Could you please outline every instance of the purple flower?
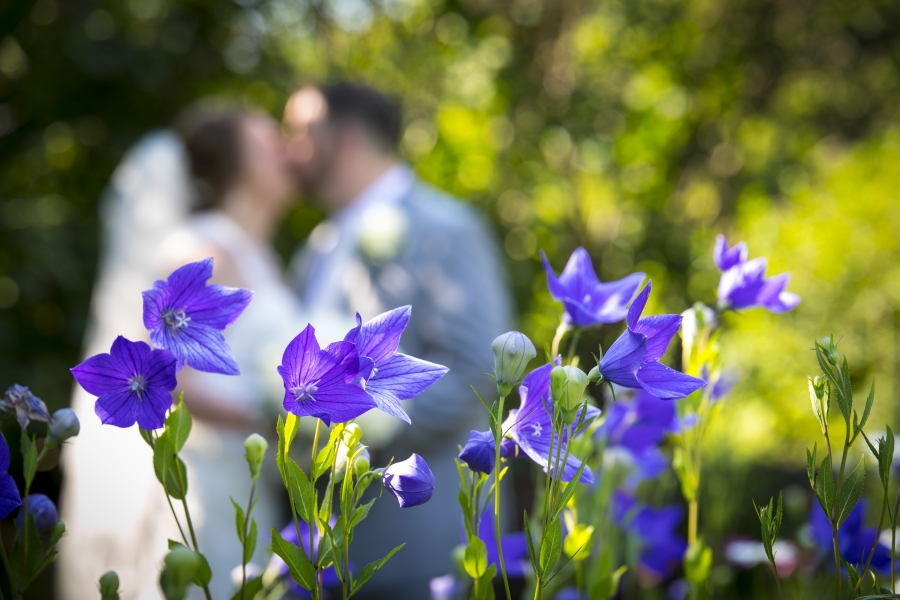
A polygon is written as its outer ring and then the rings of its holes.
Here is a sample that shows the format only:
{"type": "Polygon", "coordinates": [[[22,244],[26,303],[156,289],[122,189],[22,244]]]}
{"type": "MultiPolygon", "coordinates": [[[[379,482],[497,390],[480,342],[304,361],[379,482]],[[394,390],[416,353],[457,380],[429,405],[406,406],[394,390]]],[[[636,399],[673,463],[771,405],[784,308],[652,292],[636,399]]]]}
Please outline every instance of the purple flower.
{"type": "Polygon", "coordinates": [[[724,236],[718,235],[714,252],[714,260],[722,273],[718,288],[719,305],[721,309],[740,310],[760,306],[774,313],[783,313],[789,311],[800,303],[800,297],[793,293],[784,291],[791,275],[785,273],[766,279],[767,262],[765,258],[758,258],[747,261],[747,246],[742,242],[729,250],[724,236]]]}
{"type": "MultiPolygon", "coordinates": [[[[28,512],[34,521],[36,529],[39,533],[43,533],[53,527],[58,522],[58,515],[56,506],[50,498],[43,494],[30,494],[28,497],[28,512]]],[[[20,510],[17,516],[17,523],[20,529],[24,526],[24,511],[20,510]]]]}
{"type": "Polygon", "coordinates": [[[408,423],[410,419],[401,406],[400,401],[413,398],[423,392],[449,371],[446,367],[405,355],[397,352],[402,334],[410,320],[411,306],[403,306],[377,316],[363,325],[360,315],[356,314],[357,326],[345,336],[344,341],[355,344],[359,357],[358,381],[372,398],[379,409],[408,423]]]}
{"type": "Polygon", "coordinates": [[[0,410],[9,413],[15,413],[19,425],[24,431],[31,420],[50,422],[50,415],[43,401],[31,393],[28,387],[15,384],[7,389],[0,403],[0,410]]]}
{"type": "Polygon", "coordinates": [[[149,330],[152,344],[156,347],[168,350],[177,358],[179,370],[186,364],[198,370],[229,375],[239,375],[238,365],[221,332],[238,318],[250,302],[253,293],[248,290],[205,283],[213,275],[213,258],[185,265],[172,272],[166,281],[156,280],[151,289],[143,292],[143,318],[145,327],[149,330]]]}
{"type": "Polygon", "coordinates": [[[347,342],[338,342],[328,345],[324,350],[319,347],[313,326],[309,325],[292,340],[285,351],[278,371],[284,381],[285,393],[283,405],[286,410],[298,416],[311,416],[321,419],[325,425],[349,421],[377,406],[372,397],[353,381],[358,371],[359,359],[355,345],[347,342]]]}
{"type": "MultiPolygon", "coordinates": [[[[480,432],[474,430],[470,432],[468,441],[458,456],[459,460],[467,464],[472,471],[488,474],[492,472],[495,464],[496,454],[496,450],[493,435],[490,431],[480,432]]],[[[505,451],[501,445],[501,456],[505,456],[505,451]]]]}
{"type": "Polygon", "coordinates": [[[608,324],[618,322],[626,316],[627,307],[645,276],[643,273],[634,273],[616,282],[601,283],[597,277],[592,265],[590,257],[584,248],[579,247],[571,255],[561,275],[557,277],[545,254],[541,250],[541,255],[551,296],[556,300],[563,302],[565,309],[564,319],[569,323],[582,327],[587,327],[602,323],[608,324]]]}
{"type": "Polygon", "coordinates": [[[448,574],[443,576],[432,578],[429,583],[430,593],[431,600],[454,600],[459,597],[461,593],[465,591],[465,587],[459,582],[453,574],[448,574]]]}
{"type": "MultiPolygon", "coordinates": [[[[521,403],[519,409],[510,409],[507,420],[502,424],[503,431],[508,431],[517,448],[548,472],[548,460],[551,450],[550,446],[552,429],[552,402],[550,392],[550,373],[555,365],[550,363],[536,369],[526,376],[519,388],[521,403]]],[[[572,479],[581,465],[581,461],[570,454],[563,468],[562,481],[566,482],[572,479]]],[[[564,456],[569,438],[576,428],[577,423],[564,428],[559,460],[564,456]]],[[[594,477],[589,467],[585,467],[580,479],[580,483],[594,483],[594,477]]],[[[588,420],[600,415],[599,409],[589,405],[586,416],[588,420]]],[[[553,448],[553,460],[556,461],[558,439],[554,439],[553,448]]],[[[549,471],[552,477],[552,464],[549,471]]]]}
{"type": "Polygon", "coordinates": [[[641,544],[641,549],[638,560],[640,566],[654,576],[660,578],[671,576],[681,565],[687,543],[677,532],[682,520],[684,511],[681,507],[673,505],[658,508],[641,504],[632,496],[626,492],[618,491],[613,494],[613,519],[618,525],[623,526],[637,537],[641,544]]]}
{"type": "MultiPolygon", "coordinates": [[[[311,598],[311,593],[292,580],[289,575],[289,570],[287,565],[278,555],[273,553],[267,568],[274,570],[287,584],[289,591],[302,598],[311,598]]],[[[326,589],[340,584],[340,578],[335,570],[335,566],[333,563],[329,568],[322,571],[322,584],[326,589]]],[[[294,523],[290,523],[279,532],[282,539],[299,547],[297,529],[294,523]]],[[[309,545],[310,527],[304,520],[298,520],[300,533],[302,540],[302,548],[309,557],[309,545]]],[[[313,549],[312,559],[315,560],[318,549],[318,542],[313,549]]],[[[316,526],[314,535],[317,542],[319,539],[319,532],[316,526]]],[[[336,524],[336,520],[333,516],[330,523],[333,528],[336,524]]],[[[351,563],[350,570],[356,571],[351,563]]]]}
{"type": "Polygon", "coordinates": [[[4,437],[0,434],[0,519],[4,518],[22,504],[19,492],[14,480],[7,472],[10,465],[10,453],[4,437]]]}
{"type": "Polygon", "coordinates": [[[627,314],[627,329],[610,347],[599,363],[599,370],[604,379],[628,388],[641,388],[660,399],[669,400],[684,397],[707,384],[703,380],[672,369],[658,362],[665,352],[672,338],[679,328],[683,317],[679,315],[658,315],[640,318],[650,294],[652,284],[648,283],[635,300],[627,314]]]}
{"type": "MultiPolygon", "coordinates": [[[[861,499],[838,529],[838,547],[842,558],[851,564],[855,565],[864,563],[867,559],[878,533],[875,527],[865,527],[865,515],[867,508],[867,500],[861,499]]],[[[809,523],[811,537],[820,557],[833,569],[834,555],[831,523],[818,502],[814,502],[810,512],[809,523]]],[[[878,543],[870,567],[877,573],[884,575],[890,573],[891,562],[890,549],[878,543]]]]}
{"type": "Polygon", "coordinates": [[[126,428],[137,422],[142,429],[157,429],[163,426],[166,412],[172,405],[171,391],[176,387],[176,359],[169,351],[152,349],[144,342],[132,342],[119,335],[113,343],[109,354],[97,354],[70,370],[74,377],[87,392],[98,397],[94,411],[103,423],[126,428]]]}
{"type": "Polygon", "coordinates": [[[655,448],[668,434],[676,429],[677,423],[675,407],[673,403],[664,401],[638,388],[635,392],[632,400],[615,402],[607,409],[605,420],[595,433],[595,437],[605,438],[609,447],[620,447],[636,454],[650,448],[655,448]]]}
{"type": "Polygon", "coordinates": [[[391,465],[385,469],[382,478],[382,483],[385,488],[394,494],[398,501],[400,507],[413,507],[427,502],[432,496],[434,489],[434,477],[426,462],[418,454],[412,454],[409,459],[391,465]]]}

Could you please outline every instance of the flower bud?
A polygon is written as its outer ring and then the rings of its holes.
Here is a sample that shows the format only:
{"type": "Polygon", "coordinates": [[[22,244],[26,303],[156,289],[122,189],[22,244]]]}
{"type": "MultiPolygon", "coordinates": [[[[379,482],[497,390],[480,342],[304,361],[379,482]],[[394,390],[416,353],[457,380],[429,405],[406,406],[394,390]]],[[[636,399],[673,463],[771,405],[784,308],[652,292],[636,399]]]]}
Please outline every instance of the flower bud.
{"type": "Polygon", "coordinates": [[[160,583],[166,598],[183,598],[188,588],[193,582],[200,564],[200,557],[196,552],[182,545],[177,545],[171,549],[164,559],[164,568],[160,578],[160,583]]]}
{"type": "MultiPolygon", "coordinates": [[[[28,511],[33,520],[38,532],[42,533],[52,528],[58,522],[58,515],[56,506],[50,498],[43,494],[30,494],[27,499],[28,511]]],[[[24,526],[24,510],[20,509],[17,518],[17,523],[20,529],[24,526]]]]}
{"type": "Polygon", "coordinates": [[[251,476],[254,481],[258,478],[265,456],[268,446],[267,441],[260,434],[254,433],[247,437],[244,443],[245,453],[245,457],[250,469],[251,476]]]}
{"type": "Polygon", "coordinates": [[[503,384],[511,386],[519,382],[528,364],[536,355],[535,347],[528,337],[519,332],[513,331],[499,336],[492,342],[491,346],[495,359],[494,374],[498,384],[503,384]]]}
{"type": "Polygon", "coordinates": [[[466,463],[470,470],[481,473],[490,474],[493,470],[496,458],[496,448],[493,435],[490,431],[480,432],[471,430],[467,442],[458,456],[459,460],[466,463]]]}
{"type": "Polygon", "coordinates": [[[832,366],[838,367],[840,363],[839,355],[837,349],[837,343],[834,342],[833,337],[829,337],[825,336],[822,340],[821,346],[826,359],[832,366]]]}
{"type": "Polygon", "coordinates": [[[108,571],[99,578],[99,590],[101,594],[102,600],[119,600],[119,596],[118,592],[120,583],[117,573],[113,571],[108,571]]]}
{"type": "Polygon", "coordinates": [[[427,502],[433,494],[435,480],[432,472],[426,462],[418,454],[413,454],[408,460],[390,465],[383,471],[382,482],[384,487],[395,495],[401,508],[415,506],[427,502]]]}
{"type": "Polygon", "coordinates": [[[371,465],[371,459],[370,454],[367,448],[362,448],[357,454],[353,462],[353,466],[354,472],[357,477],[360,477],[368,471],[371,465]]]}
{"type": "Polygon", "coordinates": [[[551,394],[553,401],[557,403],[563,411],[576,411],[582,402],[585,390],[589,382],[588,376],[577,367],[570,365],[554,367],[550,374],[551,394]]]}
{"type": "Polygon", "coordinates": [[[69,408],[63,408],[56,411],[51,418],[48,437],[45,440],[45,445],[49,447],[53,447],[70,438],[78,435],[80,431],[80,423],[74,411],[69,408]]]}
{"type": "Polygon", "coordinates": [[[817,376],[812,379],[812,385],[816,396],[819,400],[823,399],[825,392],[825,379],[821,376],[817,376]]]}

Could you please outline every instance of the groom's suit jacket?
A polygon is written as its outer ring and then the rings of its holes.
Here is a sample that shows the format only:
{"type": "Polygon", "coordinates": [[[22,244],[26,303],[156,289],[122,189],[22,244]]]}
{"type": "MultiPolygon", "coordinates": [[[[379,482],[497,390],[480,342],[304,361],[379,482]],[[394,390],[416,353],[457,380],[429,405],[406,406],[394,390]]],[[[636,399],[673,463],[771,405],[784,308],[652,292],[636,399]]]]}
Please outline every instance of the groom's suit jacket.
{"type": "Polygon", "coordinates": [[[360,312],[364,321],[386,310],[411,304],[411,320],[401,340],[400,352],[450,367],[448,373],[421,396],[403,403],[412,421],[411,426],[373,410],[361,420],[365,442],[373,448],[373,465],[383,466],[388,459],[405,460],[413,451],[426,459],[436,478],[434,497],[426,504],[402,510],[391,496],[376,502],[368,518],[357,530],[350,557],[359,566],[385,555],[392,548],[406,541],[406,545],[364,588],[364,597],[418,600],[429,597],[428,579],[453,572],[451,549],[462,542],[462,516],[456,500],[459,481],[454,459],[471,429],[486,430],[486,411],[472,390],[472,385],[491,403],[497,391],[489,375],[494,360],[489,346],[495,337],[511,328],[510,300],[504,269],[491,231],[484,218],[471,207],[416,179],[408,167],[398,166],[370,189],[366,209],[353,217],[353,224],[329,222],[320,225],[295,259],[292,269],[298,292],[322,308],[360,312]]]}

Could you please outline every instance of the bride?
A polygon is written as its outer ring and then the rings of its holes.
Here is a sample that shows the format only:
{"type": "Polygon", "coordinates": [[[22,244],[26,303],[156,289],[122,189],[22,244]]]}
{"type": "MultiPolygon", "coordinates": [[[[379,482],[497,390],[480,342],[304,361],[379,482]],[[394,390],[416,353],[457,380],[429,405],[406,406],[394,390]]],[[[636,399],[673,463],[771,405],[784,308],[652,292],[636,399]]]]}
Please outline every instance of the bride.
{"type": "MultiPolygon", "coordinates": [[[[229,574],[242,558],[234,527],[234,511],[229,498],[245,505],[251,487],[242,442],[254,430],[271,439],[283,389],[275,368],[288,341],[309,321],[282,278],[282,270],[270,244],[275,229],[295,194],[275,121],[257,113],[232,111],[197,115],[185,121],[181,138],[169,132],[151,133],[127,155],[116,172],[102,207],[105,243],[92,306],[92,323],[85,341],[85,356],[107,351],[116,335],[142,340],[148,337],[141,325],[141,291],[182,264],[213,256],[214,283],[251,289],[255,296],[241,317],[224,332],[242,373],[236,377],[185,370],[179,372],[179,387],[194,419],[190,437],[182,453],[189,475],[188,501],[200,548],[214,571],[210,588],[214,598],[229,598],[234,590],[229,574]]],[[[136,431],[103,426],[93,412],[93,398],[76,387],[72,403],[84,429],[63,455],[62,517],[68,524],[57,575],[59,597],[68,600],[95,597],[98,577],[110,569],[120,574],[122,600],[158,599],[158,569],[169,539],[179,538],[161,487],[153,475],[152,454],[136,431]]],[[[260,536],[252,562],[263,565],[266,533],[287,519],[279,513],[281,486],[269,451],[270,473],[261,475],[254,510],[260,536]]],[[[331,316],[315,320],[320,341],[338,340],[345,320],[331,316]]]]}

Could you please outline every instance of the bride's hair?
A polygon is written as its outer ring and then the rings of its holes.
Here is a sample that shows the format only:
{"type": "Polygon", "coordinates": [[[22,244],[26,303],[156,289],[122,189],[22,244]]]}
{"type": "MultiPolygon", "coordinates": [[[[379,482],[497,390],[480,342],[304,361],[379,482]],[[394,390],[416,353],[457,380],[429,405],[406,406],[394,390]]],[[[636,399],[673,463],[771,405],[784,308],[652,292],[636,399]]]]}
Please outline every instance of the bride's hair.
{"type": "Polygon", "coordinates": [[[196,194],[193,209],[198,212],[218,207],[240,174],[242,158],[242,141],[241,126],[248,113],[237,110],[226,111],[205,111],[186,116],[179,124],[178,129],[184,142],[196,189],[196,194]]]}

